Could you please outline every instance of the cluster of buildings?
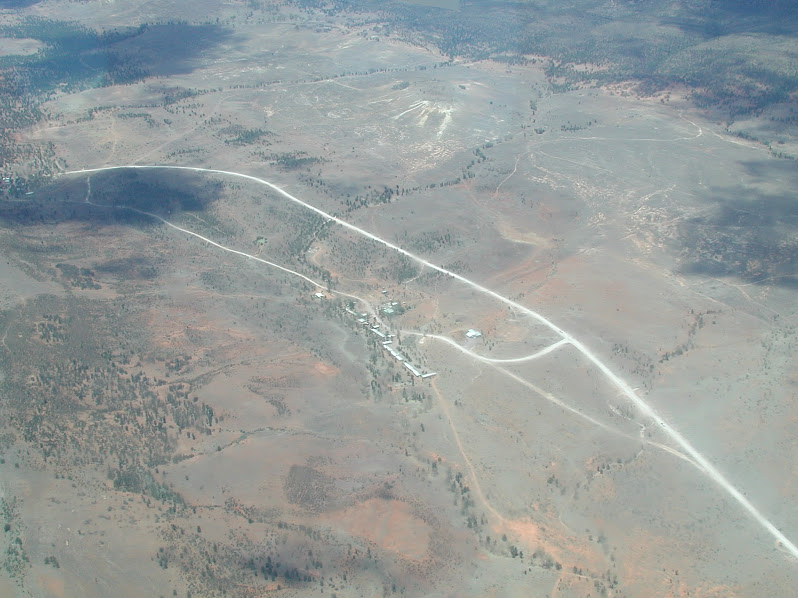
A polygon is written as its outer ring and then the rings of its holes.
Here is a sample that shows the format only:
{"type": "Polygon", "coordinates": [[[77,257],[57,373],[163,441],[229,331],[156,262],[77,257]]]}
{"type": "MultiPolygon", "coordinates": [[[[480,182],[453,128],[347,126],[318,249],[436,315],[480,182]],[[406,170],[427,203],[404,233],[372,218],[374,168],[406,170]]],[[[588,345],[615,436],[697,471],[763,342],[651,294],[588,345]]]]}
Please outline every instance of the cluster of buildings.
{"type": "Polygon", "coordinates": [[[380,305],[380,310],[383,314],[388,315],[393,315],[399,312],[403,311],[399,302],[391,302],[380,305]]]}
{"type": "MultiPolygon", "coordinates": [[[[357,322],[365,328],[369,329],[371,333],[378,337],[383,349],[394,359],[399,362],[415,376],[422,379],[431,377],[436,375],[436,372],[423,372],[408,361],[406,356],[392,346],[395,335],[383,328],[381,324],[376,318],[371,318],[367,313],[357,313],[346,307],[347,312],[357,318],[357,322]]],[[[390,302],[380,306],[380,311],[388,316],[399,310],[401,305],[397,302],[390,302]]]]}
{"type": "MultiPolygon", "coordinates": [[[[387,328],[383,328],[381,323],[376,316],[370,316],[366,313],[358,313],[346,306],[346,312],[355,317],[358,324],[367,329],[378,338],[384,350],[394,359],[405,367],[416,377],[424,379],[435,376],[437,372],[423,372],[408,361],[406,356],[392,346],[395,335],[390,333],[387,328]]],[[[380,304],[378,311],[387,316],[398,314],[404,311],[400,303],[395,301],[380,304]]],[[[469,328],[465,334],[466,338],[471,339],[482,337],[482,333],[478,330],[469,328]]],[[[327,298],[323,292],[315,292],[312,297],[319,300],[327,298]]],[[[386,294],[388,290],[382,289],[382,295],[386,294]]]]}

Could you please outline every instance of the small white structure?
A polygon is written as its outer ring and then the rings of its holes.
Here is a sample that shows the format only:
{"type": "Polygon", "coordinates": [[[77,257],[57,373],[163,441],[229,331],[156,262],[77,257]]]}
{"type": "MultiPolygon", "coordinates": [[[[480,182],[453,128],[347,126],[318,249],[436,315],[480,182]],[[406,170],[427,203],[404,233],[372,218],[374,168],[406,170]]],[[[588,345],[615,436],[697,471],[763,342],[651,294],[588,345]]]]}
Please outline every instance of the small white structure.
{"type": "Polygon", "coordinates": [[[428,378],[437,375],[437,373],[435,372],[428,372],[421,375],[422,380],[424,378],[428,378]]]}
{"type": "Polygon", "coordinates": [[[482,333],[479,331],[474,329],[470,329],[466,332],[465,336],[470,339],[477,338],[482,336],[482,333]]]}
{"type": "Polygon", "coordinates": [[[405,361],[404,366],[409,370],[417,377],[421,377],[421,373],[411,364],[410,363],[405,361]]]}
{"type": "Polygon", "coordinates": [[[371,328],[371,331],[381,338],[384,339],[386,339],[386,335],[380,331],[376,328],[371,328]]]}
{"type": "Polygon", "coordinates": [[[325,297],[325,295],[324,294],[320,292],[315,292],[317,293],[314,293],[313,297],[319,299],[324,299],[325,297]]]}

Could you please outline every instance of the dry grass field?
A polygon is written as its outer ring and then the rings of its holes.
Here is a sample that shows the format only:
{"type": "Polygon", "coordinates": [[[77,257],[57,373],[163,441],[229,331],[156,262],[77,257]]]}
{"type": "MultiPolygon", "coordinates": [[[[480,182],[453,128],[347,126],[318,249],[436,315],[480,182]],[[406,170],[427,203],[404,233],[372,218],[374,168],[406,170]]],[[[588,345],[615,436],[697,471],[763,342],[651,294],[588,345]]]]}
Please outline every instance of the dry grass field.
{"type": "MultiPolygon", "coordinates": [[[[669,430],[676,430],[790,540],[797,540],[796,340],[794,164],[727,132],[677,96],[639,97],[617,85],[555,92],[540,65],[450,59],[431,47],[399,39],[381,26],[380,15],[300,10],[289,4],[191,2],[181,26],[167,2],[99,3],[46,1],[3,15],[79,21],[95,28],[163,22],[122,43],[151,69],[141,81],[56,93],[41,107],[47,118],[23,131],[20,143],[51,147],[64,172],[26,197],[0,200],[0,516],[0,596],[431,596],[672,597],[791,596],[798,579],[797,559],[689,454],[669,430]],[[491,295],[329,219],[331,215],[496,293],[491,295]],[[671,427],[642,410],[570,338],[577,339],[671,427]],[[260,182],[220,171],[261,178],[329,215],[315,213],[260,182]],[[565,331],[568,337],[497,296],[536,311],[565,331]],[[201,170],[96,168],[136,165],[186,166],[201,170]]],[[[32,52],[36,42],[12,40],[0,53],[32,52]]]]}

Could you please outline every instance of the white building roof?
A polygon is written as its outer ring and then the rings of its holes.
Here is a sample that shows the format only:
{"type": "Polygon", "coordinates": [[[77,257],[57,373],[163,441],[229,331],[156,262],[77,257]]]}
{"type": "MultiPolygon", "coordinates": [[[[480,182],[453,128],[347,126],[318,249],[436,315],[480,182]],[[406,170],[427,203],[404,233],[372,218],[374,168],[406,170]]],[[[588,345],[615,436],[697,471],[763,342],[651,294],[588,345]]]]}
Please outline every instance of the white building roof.
{"type": "Polygon", "coordinates": [[[408,362],[404,362],[404,366],[414,374],[416,376],[420,378],[421,374],[413,365],[408,362]]]}
{"type": "Polygon", "coordinates": [[[402,361],[404,360],[404,356],[399,353],[392,348],[390,347],[386,347],[386,348],[391,355],[398,361],[402,361]]]}

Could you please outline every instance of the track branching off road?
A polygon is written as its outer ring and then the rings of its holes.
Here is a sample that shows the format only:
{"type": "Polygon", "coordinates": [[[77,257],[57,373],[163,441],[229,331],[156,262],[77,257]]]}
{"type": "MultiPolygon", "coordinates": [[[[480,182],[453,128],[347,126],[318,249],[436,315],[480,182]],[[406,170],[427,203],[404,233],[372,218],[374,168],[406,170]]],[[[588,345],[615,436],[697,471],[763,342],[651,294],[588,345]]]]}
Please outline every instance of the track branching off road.
{"type": "MultiPolygon", "coordinates": [[[[681,448],[700,470],[732,498],[777,541],[779,547],[798,560],[798,547],[791,541],[768,519],[702,454],[677,430],[667,422],[622,378],[614,372],[587,347],[574,336],[558,326],[541,314],[478,283],[433,263],[397,245],[346,221],[332,215],[294,196],[271,182],[254,176],[232,171],[197,167],[166,165],[119,165],[65,172],[63,175],[75,175],[126,169],[168,169],[237,177],[266,186],[285,198],[341,226],[407,257],[420,264],[454,279],[510,307],[535,319],[561,337],[562,341],[571,345],[600,370],[611,383],[638,408],[641,414],[653,421],[669,439],[681,448]]],[[[297,275],[312,283],[318,284],[305,276],[279,265],[221,245],[196,233],[179,227],[154,214],[136,210],[158,219],[173,228],[196,237],[223,250],[249,258],[253,258],[291,274],[297,275]]]]}

